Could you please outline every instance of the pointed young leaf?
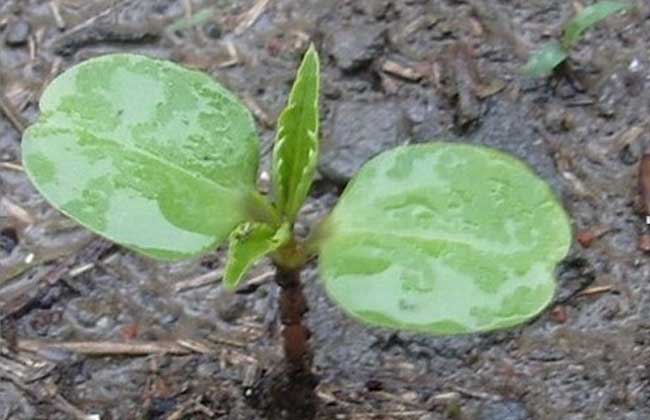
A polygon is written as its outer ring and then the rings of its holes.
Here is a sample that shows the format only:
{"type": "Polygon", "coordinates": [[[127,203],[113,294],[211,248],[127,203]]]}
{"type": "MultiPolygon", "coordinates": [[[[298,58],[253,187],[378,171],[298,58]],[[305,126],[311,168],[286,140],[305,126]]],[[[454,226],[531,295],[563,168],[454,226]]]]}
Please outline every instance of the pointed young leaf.
{"type": "Polygon", "coordinates": [[[324,233],[320,241],[320,271],[326,290],[333,300],[356,318],[371,324],[392,328],[446,335],[503,328],[521,323],[538,313],[551,301],[555,289],[554,267],[567,254],[572,238],[570,224],[566,214],[547,185],[519,160],[492,149],[462,144],[434,143],[394,149],[375,158],[365,165],[348,186],[323,229],[324,233]]]}
{"type": "Polygon", "coordinates": [[[611,15],[625,10],[631,8],[631,4],[618,1],[602,1],[586,7],[581,11],[569,22],[564,31],[564,35],[562,39],[562,45],[567,49],[573,47],[579,40],[583,32],[611,15]]]}
{"type": "Polygon", "coordinates": [[[235,289],[251,266],[266,255],[274,251],[287,242],[290,238],[290,232],[288,224],[284,224],[278,230],[267,224],[246,222],[238,226],[231,234],[229,240],[229,248],[228,259],[225,270],[224,279],[224,284],[226,288],[231,290],[235,289]]]}
{"type": "Polygon", "coordinates": [[[546,43],[540,50],[533,52],[528,62],[523,69],[524,74],[533,77],[543,77],[550,76],[555,68],[568,58],[568,54],[558,42],[546,43]]]}
{"type": "Polygon", "coordinates": [[[175,260],[193,256],[212,249],[228,236],[232,229],[248,217],[246,204],[255,190],[259,146],[253,120],[248,110],[230,93],[206,75],[184,69],[172,63],[129,54],[118,54],[94,58],[70,69],[56,79],[45,91],[40,103],[42,114],[38,122],[26,131],[22,143],[24,167],[37,189],[57,208],[91,230],[116,242],[155,258],[175,260]]]}
{"type": "Polygon", "coordinates": [[[319,104],[319,90],[320,80],[319,59],[313,44],[305,55],[290,94],[287,106],[279,117],[278,124],[278,129],[273,152],[273,178],[274,190],[280,214],[289,222],[293,222],[308,193],[311,186],[318,158],[319,104]]]}

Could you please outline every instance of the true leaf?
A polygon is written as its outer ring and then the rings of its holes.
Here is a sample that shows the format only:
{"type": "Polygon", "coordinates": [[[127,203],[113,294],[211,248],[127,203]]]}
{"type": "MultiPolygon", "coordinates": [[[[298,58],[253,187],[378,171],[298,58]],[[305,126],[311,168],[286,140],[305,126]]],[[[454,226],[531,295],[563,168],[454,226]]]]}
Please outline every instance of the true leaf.
{"type": "Polygon", "coordinates": [[[562,42],[563,46],[568,49],[575,45],[579,40],[583,32],[599,22],[614,14],[630,8],[631,5],[623,2],[615,1],[602,1],[586,7],[581,11],[569,22],[564,31],[562,42]]]}
{"type": "Polygon", "coordinates": [[[510,156],[489,148],[452,143],[434,143],[426,145],[401,147],[378,156],[365,165],[348,186],[324,227],[320,247],[320,271],[327,293],[352,316],[371,324],[399,329],[441,334],[453,334],[502,328],[520,323],[540,312],[550,301],[554,292],[554,268],[569,250],[572,237],[567,216],[548,186],[521,162],[510,156]]]}
{"type": "Polygon", "coordinates": [[[557,42],[546,43],[540,50],[534,52],[530,57],[528,62],[523,69],[524,73],[532,77],[542,77],[549,76],[557,66],[567,59],[568,54],[564,48],[557,42]]]}
{"type": "Polygon", "coordinates": [[[224,277],[224,285],[231,290],[235,289],[251,266],[266,255],[274,251],[287,242],[290,237],[290,230],[288,225],[284,224],[278,229],[266,224],[245,222],[237,227],[230,235],[229,244],[229,252],[224,277]]]}
{"type": "Polygon", "coordinates": [[[281,114],[278,121],[278,129],[273,152],[273,182],[276,201],[279,212],[284,215],[286,220],[293,222],[308,193],[312,183],[318,157],[319,105],[319,90],[320,80],[319,59],[316,51],[312,45],[305,55],[299,69],[286,107],[281,114]]]}
{"type": "Polygon", "coordinates": [[[225,239],[235,226],[247,219],[247,204],[254,193],[259,147],[252,117],[246,108],[230,93],[206,75],[184,69],[172,63],[129,54],[117,54],[91,59],[65,72],[46,89],[40,103],[42,114],[38,122],[25,133],[22,144],[24,165],[35,186],[53,205],[88,228],[118,243],[156,258],[170,260],[192,256],[213,248],[225,239]]]}

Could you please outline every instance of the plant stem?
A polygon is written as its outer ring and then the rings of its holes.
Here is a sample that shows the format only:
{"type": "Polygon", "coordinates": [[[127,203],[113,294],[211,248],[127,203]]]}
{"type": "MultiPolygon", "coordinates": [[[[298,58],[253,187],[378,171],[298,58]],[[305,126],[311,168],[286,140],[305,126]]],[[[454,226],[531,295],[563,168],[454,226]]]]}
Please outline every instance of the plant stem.
{"type": "Polygon", "coordinates": [[[311,420],[315,418],[318,402],[315,390],[319,380],[312,370],[313,354],[309,345],[310,332],[303,322],[303,317],[308,308],[301,281],[301,272],[307,262],[302,244],[293,239],[275,253],[272,258],[275,266],[275,281],[281,289],[279,299],[279,309],[282,326],[282,332],[285,361],[279,369],[274,369],[257,383],[251,404],[265,413],[266,418],[273,420],[311,420]]]}
{"type": "Polygon", "coordinates": [[[283,327],[282,333],[285,356],[286,360],[291,371],[298,372],[311,371],[311,363],[312,357],[308,342],[310,335],[310,331],[302,322],[303,315],[307,312],[308,308],[300,279],[301,268],[286,268],[279,266],[276,269],[276,275],[275,280],[281,289],[279,301],[280,316],[283,327]]]}
{"type": "MultiPolygon", "coordinates": [[[[279,258],[274,260],[276,267],[275,280],[281,289],[279,301],[280,316],[283,327],[282,331],[285,361],[281,368],[273,371],[258,383],[256,397],[250,402],[257,408],[263,411],[266,417],[271,420],[311,420],[315,418],[318,402],[315,389],[318,384],[318,379],[312,371],[312,353],[309,346],[310,331],[302,324],[302,319],[307,310],[307,305],[300,279],[302,265],[280,264],[279,258]]],[[[282,259],[285,263],[294,259],[285,257],[291,252],[282,259]]]]}

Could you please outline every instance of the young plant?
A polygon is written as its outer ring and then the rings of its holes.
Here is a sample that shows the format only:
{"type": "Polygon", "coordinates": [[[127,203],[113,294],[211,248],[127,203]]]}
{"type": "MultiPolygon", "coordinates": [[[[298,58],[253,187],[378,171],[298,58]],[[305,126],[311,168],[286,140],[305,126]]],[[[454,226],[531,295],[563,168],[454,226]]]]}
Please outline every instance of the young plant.
{"type": "Polygon", "coordinates": [[[268,255],[277,269],[276,282],[282,289],[279,300],[286,359],[291,378],[310,376],[309,332],[301,322],[307,308],[299,273],[312,257],[318,256],[319,274],[329,297],[352,317],[372,325],[437,335],[468,333],[510,327],[536,316],[553,298],[555,265],[567,254],[572,239],[569,219],[546,183],[516,158],[486,147],[443,142],[395,148],[370,160],[350,182],[332,213],[305,238],[296,237],[293,227],[312,184],[318,157],[319,109],[319,59],[313,47],[309,48],[299,69],[286,108],[279,117],[272,164],[273,197],[266,197],[255,191],[260,147],[251,115],[235,96],[206,75],[184,69],[172,63],[129,54],[108,55],[89,60],[60,75],[43,93],[40,120],[26,131],[23,141],[23,163],[34,185],[55,207],[91,230],[137,252],[156,259],[171,261],[194,257],[213,250],[227,239],[229,247],[223,286],[235,290],[252,264],[268,255]]]}
{"type": "Polygon", "coordinates": [[[618,1],[602,1],[593,5],[586,7],[570,20],[564,29],[561,41],[553,41],[546,44],[540,49],[532,54],[524,68],[524,73],[533,77],[546,77],[551,75],[555,69],[567,60],[572,49],[578,42],[585,31],[613,14],[629,9],[631,5],[618,1]]]}

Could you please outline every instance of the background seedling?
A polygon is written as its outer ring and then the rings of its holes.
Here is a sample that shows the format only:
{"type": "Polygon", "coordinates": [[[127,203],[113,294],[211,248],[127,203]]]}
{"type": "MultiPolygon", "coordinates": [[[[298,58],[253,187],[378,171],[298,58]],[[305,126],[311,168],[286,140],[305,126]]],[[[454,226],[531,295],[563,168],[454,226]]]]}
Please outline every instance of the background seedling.
{"type": "Polygon", "coordinates": [[[532,54],[524,68],[524,73],[530,76],[537,77],[545,77],[551,75],[556,68],[568,58],[571,50],[578,42],[585,31],[608,17],[612,15],[631,8],[629,4],[616,1],[602,1],[593,5],[586,7],[570,20],[564,29],[561,41],[553,41],[546,44],[540,49],[532,54]]]}
{"type": "Polygon", "coordinates": [[[545,182],[519,161],[503,153],[483,147],[441,142],[397,148],[374,158],[363,167],[348,186],[332,213],[305,238],[295,236],[293,227],[311,186],[318,157],[320,69],[317,53],[313,47],[305,54],[286,106],[279,119],[272,164],[273,197],[262,196],[255,189],[259,155],[259,143],[251,115],[232,94],[204,74],[189,71],[171,63],[128,54],[110,55],[92,59],[65,72],[48,87],[41,100],[41,119],[26,131],[23,141],[23,164],[38,190],[56,207],[96,233],[152,258],[174,261],[208,253],[227,240],[229,247],[223,285],[232,290],[241,283],[249,266],[268,255],[276,268],[276,282],[281,289],[279,302],[287,366],[280,381],[271,385],[283,411],[305,420],[314,414],[315,400],[308,329],[301,322],[307,307],[300,279],[301,270],[311,258],[318,256],[321,278],[330,297],[354,318],[372,325],[439,335],[486,331],[516,325],[538,314],[553,298],[555,265],[568,253],[572,234],[566,214],[545,182]]]}

